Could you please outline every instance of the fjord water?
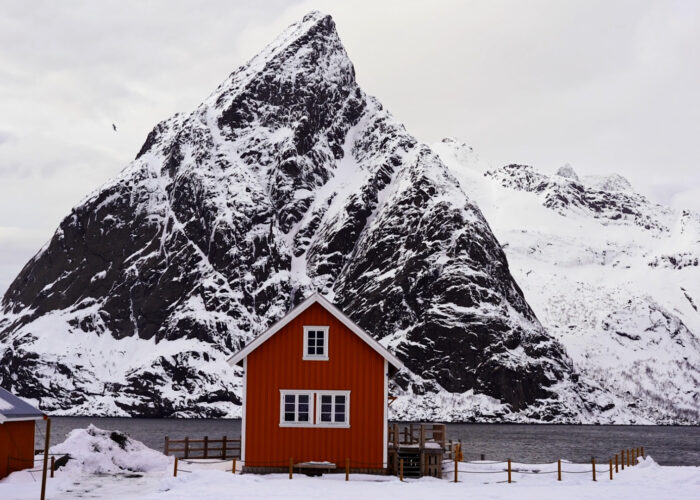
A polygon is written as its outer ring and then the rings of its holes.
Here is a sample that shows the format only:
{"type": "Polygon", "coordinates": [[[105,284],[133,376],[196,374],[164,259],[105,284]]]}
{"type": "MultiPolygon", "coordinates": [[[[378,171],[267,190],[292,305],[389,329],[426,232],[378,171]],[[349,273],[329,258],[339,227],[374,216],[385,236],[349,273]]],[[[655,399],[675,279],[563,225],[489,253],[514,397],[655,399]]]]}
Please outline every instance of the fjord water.
{"type": "MultiPolygon", "coordinates": [[[[599,461],[606,461],[622,449],[644,446],[646,454],[653,457],[660,465],[691,465],[700,466],[700,426],[615,426],[569,425],[491,424],[468,424],[456,423],[447,425],[447,439],[461,440],[465,460],[478,460],[483,453],[487,460],[505,460],[509,458],[519,462],[536,463],[553,462],[560,458],[576,462],[588,462],[593,456],[599,461]]],[[[241,421],[237,419],[175,419],[76,417],[53,417],[51,443],[55,444],[63,441],[70,431],[77,428],[84,428],[91,424],[106,430],[119,430],[157,450],[163,451],[165,435],[175,439],[209,437],[213,439],[223,437],[236,438],[240,436],[241,421]]],[[[43,448],[44,427],[40,422],[36,436],[36,449],[43,448]]]]}

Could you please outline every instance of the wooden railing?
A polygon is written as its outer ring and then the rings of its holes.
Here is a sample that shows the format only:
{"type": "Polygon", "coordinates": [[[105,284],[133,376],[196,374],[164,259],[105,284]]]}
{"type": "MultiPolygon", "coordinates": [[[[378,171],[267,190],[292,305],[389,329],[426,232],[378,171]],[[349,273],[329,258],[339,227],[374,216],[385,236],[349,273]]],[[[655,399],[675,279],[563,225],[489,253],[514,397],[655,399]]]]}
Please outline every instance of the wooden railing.
{"type": "Polygon", "coordinates": [[[446,425],[434,423],[411,423],[401,429],[399,428],[399,424],[389,424],[388,441],[396,447],[400,445],[417,445],[422,449],[427,442],[438,443],[444,450],[446,447],[446,425]]]}
{"type": "Polygon", "coordinates": [[[207,435],[202,439],[191,439],[187,437],[181,440],[171,440],[166,435],[165,440],[164,454],[169,455],[176,456],[180,458],[200,458],[204,459],[213,458],[227,459],[236,458],[240,458],[241,450],[241,438],[228,438],[224,436],[220,439],[209,439],[207,435]]]}

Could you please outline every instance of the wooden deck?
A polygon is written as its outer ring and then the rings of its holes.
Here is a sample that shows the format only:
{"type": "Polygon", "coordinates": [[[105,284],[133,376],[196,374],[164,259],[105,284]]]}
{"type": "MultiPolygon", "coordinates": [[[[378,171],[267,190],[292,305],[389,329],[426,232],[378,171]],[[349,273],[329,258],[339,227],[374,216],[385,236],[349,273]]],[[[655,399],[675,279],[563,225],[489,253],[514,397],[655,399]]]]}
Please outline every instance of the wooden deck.
{"type": "Polygon", "coordinates": [[[393,424],[389,426],[388,440],[389,470],[397,475],[401,475],[401,464],[403,460],[403,477],[418,477],[425,476],[442,477],[442,461],[446,453],[451,452],[451,443],[448,444],[445,424],[431,423],[411,423],[400,428],[399,424],[393,424]]]}

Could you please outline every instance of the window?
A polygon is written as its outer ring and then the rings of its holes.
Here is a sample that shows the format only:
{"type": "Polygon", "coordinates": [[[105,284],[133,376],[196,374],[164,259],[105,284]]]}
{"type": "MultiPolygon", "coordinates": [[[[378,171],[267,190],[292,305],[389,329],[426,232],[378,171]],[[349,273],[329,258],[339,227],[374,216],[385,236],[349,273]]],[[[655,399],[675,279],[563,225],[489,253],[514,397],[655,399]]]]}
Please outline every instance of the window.
{"type": "Polygon", "coordinates": [[[303,360],[328,360],[328,336],[329,326],[304,326],[304,343],[303,360]]]}
{"type": "Polygon", "coordinates": [[[330,426],[349,427],[349,421],[350,391],[328,391],[326,392],[317,392],[317,406],[316,425],[321,426],[330,426]]]}
{"type": "Polygon", "coordinates": [[[313,413],[314,393],[301,391],[285,391],[281,391],[280,416],[280,426],[307,426],[313,424],[312,417],[313,413]]]}

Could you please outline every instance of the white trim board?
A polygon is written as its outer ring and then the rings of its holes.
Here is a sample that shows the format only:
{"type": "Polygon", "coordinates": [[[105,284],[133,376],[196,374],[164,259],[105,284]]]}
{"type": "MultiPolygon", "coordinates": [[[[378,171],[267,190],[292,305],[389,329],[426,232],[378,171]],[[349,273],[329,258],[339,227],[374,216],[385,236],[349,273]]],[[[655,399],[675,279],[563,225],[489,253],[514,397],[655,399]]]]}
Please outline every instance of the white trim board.
{"type": "Polygon", "coordinates": [[[43,420],[46,418],[43,416],[31,416],[23,417],[9,418],[1,414],[0,415],[0,424],[7,423],[23,421],[33,421],[43,420]]]}
{"type": "Polygon", "coordinates": [[[242,413],[241,436],[241,462],[245,463],[245,455],[246,433],[246,417],[247,407],[246,403],[247,383],[247,357],[243,362],[243,369],[244,371],[243,376],[242,399],[242,413]]]}
{"type": "Polygon", "coordinates": [[[314,303],[318,303],[345,325],[349,329],[359,337],[393,366],[398,370],[402,369],[404,366],[400,360],[363,330],[331,303],[317,292],[315,292],[292,310],[280,320],[267,330],[257,337],[249,344],[228,359],[228,363],[232,366],[240,363],[253,351],[288,324],[314,303]]]}
{"type": "Polygon", "coordinates": [[[385,358],[384,363],[384,381],[383,394],[384,398],[383,413],[383,467],[386,468],[388,467],[388,362],[385,358]]]}

